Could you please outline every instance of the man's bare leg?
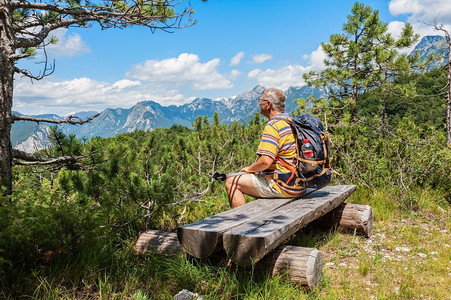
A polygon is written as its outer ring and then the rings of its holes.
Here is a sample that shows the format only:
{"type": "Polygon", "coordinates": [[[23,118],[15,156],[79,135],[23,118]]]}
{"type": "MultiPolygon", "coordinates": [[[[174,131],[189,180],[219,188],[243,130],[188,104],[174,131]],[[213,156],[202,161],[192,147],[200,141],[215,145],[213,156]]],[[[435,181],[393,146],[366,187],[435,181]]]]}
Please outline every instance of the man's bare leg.
{"type": "Polygon", "coordinates": [[[246,175],[241,175],[227,178],[225,184],[229,199],[229,202],[232,208],[234,208],[245,204],[245,200],[244,195],[248,195],[256,198],[260,197],[260,196],[254,185],[252,181],[252,174],[244,174],[246,175]]]}

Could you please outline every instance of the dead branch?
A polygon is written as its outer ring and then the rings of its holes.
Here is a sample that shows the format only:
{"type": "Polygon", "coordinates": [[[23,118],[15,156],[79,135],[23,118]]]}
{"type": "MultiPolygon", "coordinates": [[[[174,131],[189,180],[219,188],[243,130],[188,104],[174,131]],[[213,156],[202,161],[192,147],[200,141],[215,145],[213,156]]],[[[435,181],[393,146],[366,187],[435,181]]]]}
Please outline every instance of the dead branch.
{"type": "Polygon", "coordinates": [[[55,166],[54,171],[59,170],[63,165],[69,169],[74,170],[79,170],[81,169],[88,170],[91,168],[85,165],[80,162],[82,158],[86,158],[89,156],[66,156],[54,157],[48,158],[32,154],[22,151],[16,149],[12,149],[13,159],[13,165],[33,166],[31,165],[40,166],[55,166]]]}
{"type": "Polygon", "coordinates": [[[17,73],[22,74],[22,75],[31,79],[31,81],[36,80],[40,80],[52,74],[55,70],[55,60],[53,60],[53,64],[48,65],[48,58],[46,48],[47,44],[43,43],[41,48],[43,49],[44,56],[45,58],[43,62],[40,63],[44,63],[44,66],[42,70],[42,74],[40,71],[38,75],[33,75],[30,71],[14,66],[14,71],[17,73]]]}
{"type": "Polygon", "coordinates": [[[75,164],[79,158],[83,158],[82,157],[70,156],[65,156],[53,158],[47,158],[28,153],[16,149],[12,149],[13,157],[13,158],[23,160],[21,161],[16,161],[16,164],[21,165],[47,165],[60,163],[71,164],[75,164]]]}
{"type": "Polygon", "coordinates": [[[39,118],[27,116],[18,116],[14,114],[13,113],[12,119],[13,117],[13,122],[16,121],[31,121],[39,123],[42,122],[56,124],[62,124],[64,123],[72,125],[81,125],[87,123],[91,121],[95,118],[101,114],[99,113],[85,120],[83,120],[80,118],[76,116],[71,115],[61,120],[56,120],[44,118],[39,118]]]}

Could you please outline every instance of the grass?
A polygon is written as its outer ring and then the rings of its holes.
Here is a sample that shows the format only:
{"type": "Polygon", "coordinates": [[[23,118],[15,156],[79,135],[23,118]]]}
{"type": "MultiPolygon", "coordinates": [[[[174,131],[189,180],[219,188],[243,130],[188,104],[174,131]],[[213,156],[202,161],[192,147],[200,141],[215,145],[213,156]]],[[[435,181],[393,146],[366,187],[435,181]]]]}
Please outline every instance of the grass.
{"type": "MultiPolygon", "coordinates": [[[[16,281],[1,289],[0,298],[11,299],[26,296],[36,299],[170,299],[183,288],[211,299],[449,299],[451,292],[451,208],[444,203],[437,204],[431,195],[423,195],[421,206],[417,212],[409,212],[398,206],[389,195],[381,193],[372,194],[364,190],[357,190],[348,202],[369,204],[373,207],[375,218],[372,235],[369,239],[359,235],[342,233],[332,230],[320,230],[311,226],[301,230],[288,244],[318,248],[323,254],[323,274],[320,284],[314,291],[308,292],[280,277],[273,278],[261,272],[227,268],[225,260],[215,266],[182,257],[167,257],[151,253],[137,256],[132,249],[135,238],[124,241],[120,246],[109,244],[88,249],[76,255],[62,253],[49,262],[41,265],[31,273],[22,273],[16,281]]],[[[222,209],[225,203],[217,198],[205,203],[197,203],[186,213],[189,220],[210,215],[222,209]]]]}

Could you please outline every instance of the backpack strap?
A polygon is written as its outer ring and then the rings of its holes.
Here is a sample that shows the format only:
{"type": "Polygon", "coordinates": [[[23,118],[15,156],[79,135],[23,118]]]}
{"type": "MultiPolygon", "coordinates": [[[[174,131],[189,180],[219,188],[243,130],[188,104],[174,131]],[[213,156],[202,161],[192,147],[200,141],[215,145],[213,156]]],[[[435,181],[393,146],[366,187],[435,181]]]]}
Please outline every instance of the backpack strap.
{"type": "Polygon", "coordinates": [[[298,173],[295,167],[289,164],[284,160],[277,156],[276,159],[278,161],[282,163],[285,167],[291,171],[291,174],[288,180],[287,179],[287,183],[291,181],[295,174],[298,178],[298,173]]]}
{"type": "MultiPolygon", "coordinates": [[[[273,179],[278,180],[286,185],[287,184],[293,179],[296,174],[296,177],[300,176],[299,175],[296,166],[291,165],[281,158],[277,156],[276,155],[276,160],[283,164],[288,170],[290,170],[291,174],[288,180],[285,181],[281,179],[281,176],[277,176],[280,174],[274,173],[273,179]]],[[[299,153],[298,140],[296,135],[296,131],[293,127],[292,122],[292,117],[279,117],[275,116],[277,117],[273,117],[273,119],[282,120],[288,123],[292,130],[296,144],[296,155],[295,159],[299,159],[299,153]]]]}
{"type": "Polygon", "coordinates": [[[317,177],[319,177],[326,173],[326,172],[331,169],[325,168],[323,168],[321,172],[313,175],[309,177],[305,178],[299,177],[296,179],[296,183],[298,186],[300,182],[303,181],[305,181],[303,182],[309,181],[317,177]]]}

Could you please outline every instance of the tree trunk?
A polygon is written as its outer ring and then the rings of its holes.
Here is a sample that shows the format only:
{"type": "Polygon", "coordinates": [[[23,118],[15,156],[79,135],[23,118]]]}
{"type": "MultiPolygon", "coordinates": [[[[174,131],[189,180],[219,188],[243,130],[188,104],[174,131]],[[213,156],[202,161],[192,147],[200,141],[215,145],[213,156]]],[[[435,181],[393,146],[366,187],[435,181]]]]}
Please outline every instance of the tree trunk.
{"type": "MultiPolygon", "coordinates": [[[[354,103],[352,104],[354,105],[352,113],[352,119],[354,122],[357,121],[357,102],[358,88],[358,84],[356,83],[353,84],[352,98],[354,103]]],[[[358,76],[358,61],[359,59],[357,54],[354,58],[353,65],[354,63],[354,76],[358,76]]],[[[357,46],[359,37],[358,36],[356,36],[354,41],[357,46]]],[[[352,83],[352,79],[353,79],[351,76],[350,80],[352,83]]]]}
{"type": "Polygon", "coordinates": [[[10,194],[12,191],[12,150],[10,138],[10,134],[12,119],[13,80],[14,72],[14,63],[11,58],[14,53],[14,34],[12,28],[12,10],[10,4],[10,0],[0,0],[0,193],[10,194]]]}
{"type": "Polygon", "coordinates": [[[322,253],[318,250],[314,248],[310,248],[286,245],[283,245],[278,247],[272,252],[267,255],[254,266],[258,269],[261,269],[269,272],[272,276],[281,275],[294,283],[304,287],[309,290],[314,290],[319,283],[322,275],[322,253]]]}
{"type": "Polygon", "coordinates": [[[352,104],[354,105],[352,113],[352,119],[353,121],[357,121],[357,115],[358,111],[357,104],[357,95],[358,91],[357,89],[357,85],[354,85],[353,87],[353,91],[352,98],[354,103],[352,104]]]}
{"type": "Polygon", "coordinates": [[[449,38],[448,40],[449,49],[448,60],[448,68],[447,81],[448,85],[447,98],[447,143],[449,148],[451,148],[451,41],[449,38]]]}

